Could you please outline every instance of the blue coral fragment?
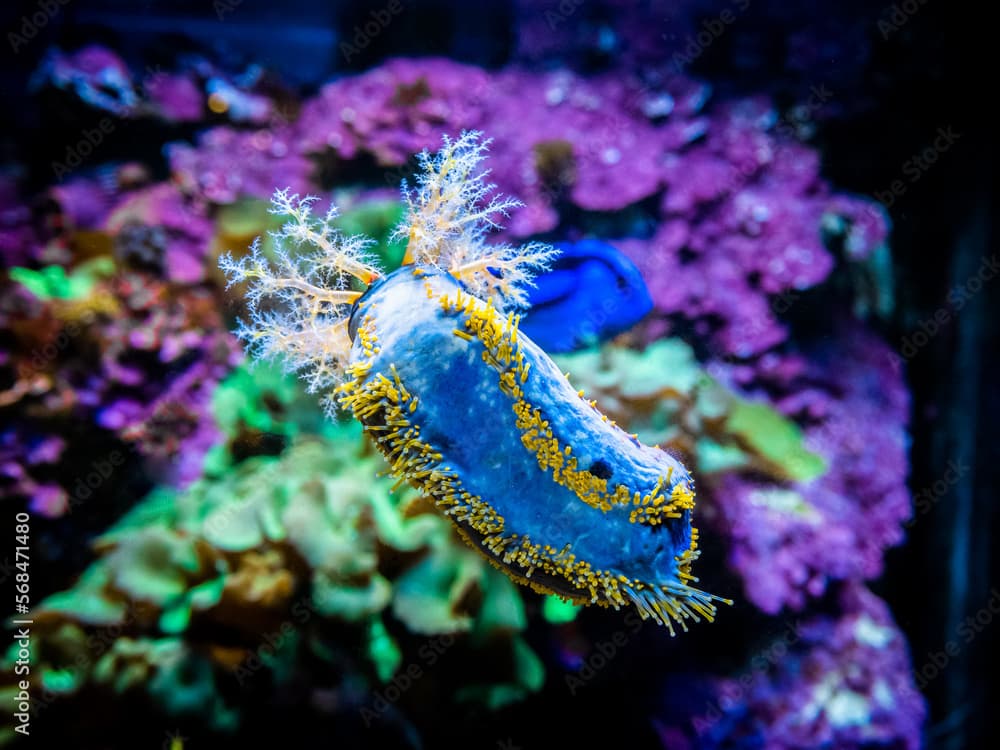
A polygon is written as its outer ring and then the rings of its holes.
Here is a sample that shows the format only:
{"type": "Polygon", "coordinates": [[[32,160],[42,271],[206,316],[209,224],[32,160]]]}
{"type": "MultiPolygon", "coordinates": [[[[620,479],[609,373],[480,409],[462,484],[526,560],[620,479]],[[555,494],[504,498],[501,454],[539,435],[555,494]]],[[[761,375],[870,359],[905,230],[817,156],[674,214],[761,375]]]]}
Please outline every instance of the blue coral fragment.
{"type": "Polygon", "coordinates": [[[521,329],[549,353],[567,352],[606,340],[627,330],[644,318],[653,308],[653,302],[640,272],[633,262],[611,244],[594,238],[557,244],[559,255],[552,261],[551,268],[535,277],[535,285],[529,292],[530,309],[522,320],[521,329]]]}

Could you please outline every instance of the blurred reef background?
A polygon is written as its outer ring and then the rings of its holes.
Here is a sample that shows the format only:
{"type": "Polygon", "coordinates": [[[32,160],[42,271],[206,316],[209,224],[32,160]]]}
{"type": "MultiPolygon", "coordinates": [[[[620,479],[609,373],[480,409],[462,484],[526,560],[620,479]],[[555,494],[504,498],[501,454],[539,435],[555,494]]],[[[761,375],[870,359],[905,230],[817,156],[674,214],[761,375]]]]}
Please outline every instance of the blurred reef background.
{"type": "MultiPolygon", "coordinates": [[[[344,2],[17,0],[0,9],[6,113],[0,125],[0,499],[5,519],[31,513],[31,737],[13,733],[16,645],[2,658],[0,744],[81,748],[319,747],[530,748],[612,741],[640,749],[978,748],[1000,734],[993,705],[1000,588],[991,551],[1000,461],[997,304],[1000,267],[993,230],[993,149],[982,23],[964,7],[931,0],[778,3],[774,0],[573,0],[344,2]],[[402,214],[398,184],[412,173],[417,153],[470,128],[494,139],[486,165],[501,191],[523,201],[496,238],[559,243],[565,255],[539,282],[523,326],[618,424],[681,457],[697,480],[702,586],[737,603],[677,638],[629,613],[573,607],[515,585],[464,544],[421,496],[394,484],[355,423],[326,421],[316,400],[280,369],[250,365],[231,331],[243,309],[240,289],[226,289],[216,261],[279,226],[267,203],[276,187],[338,204],[343,231],[371,235],[384,268],[398,267],[406,248],[389,236],[402,214]]],[[[8,542],[0,551],[5,584],[15,583],[8,542]]]]}

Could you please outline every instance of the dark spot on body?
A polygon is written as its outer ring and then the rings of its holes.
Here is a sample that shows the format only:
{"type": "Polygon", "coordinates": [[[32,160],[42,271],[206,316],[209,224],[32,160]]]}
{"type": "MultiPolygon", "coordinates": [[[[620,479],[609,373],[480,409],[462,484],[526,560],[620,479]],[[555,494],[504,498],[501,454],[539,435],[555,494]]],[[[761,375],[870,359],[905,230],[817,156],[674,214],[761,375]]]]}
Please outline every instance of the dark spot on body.
{"type": "Polygon", "coordinates": [[[600,479],[608,480],[612,476],[613,472],[608,463],[602,459],[598,459],[592,463],[588,471],[591,474],[600,479]]]}

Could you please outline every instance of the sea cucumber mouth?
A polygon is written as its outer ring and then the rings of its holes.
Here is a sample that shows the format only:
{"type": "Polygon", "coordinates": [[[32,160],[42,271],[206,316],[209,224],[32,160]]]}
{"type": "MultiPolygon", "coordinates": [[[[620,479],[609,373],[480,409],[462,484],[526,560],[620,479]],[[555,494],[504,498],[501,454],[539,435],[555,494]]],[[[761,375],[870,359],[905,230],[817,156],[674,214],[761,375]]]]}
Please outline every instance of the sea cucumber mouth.
{"type": "Polygon", "coordinates": [[[352,303],[348,318],[348,334],[352,344],[355,339],[360,322],[358,314],[364,304],[370,301],[371,297],[386,284],[406,275],[411,275],[420,278],[428,278],[436,276],[445,276],[454,281],[464,290],[466,285],[445,271],[435,267],[419,265],[404,265],[386,274],[382,275],[372,280],[364,291],[352,303]]]}
{"type": "Polygon", "coordinates": [[[348,334],[352,344],[355,339],[359,322],[357,314],[362,304],[394,274],[390,273],[376,278],[370,283],[362,294],[352,303],[348,320],[348,334]]]}

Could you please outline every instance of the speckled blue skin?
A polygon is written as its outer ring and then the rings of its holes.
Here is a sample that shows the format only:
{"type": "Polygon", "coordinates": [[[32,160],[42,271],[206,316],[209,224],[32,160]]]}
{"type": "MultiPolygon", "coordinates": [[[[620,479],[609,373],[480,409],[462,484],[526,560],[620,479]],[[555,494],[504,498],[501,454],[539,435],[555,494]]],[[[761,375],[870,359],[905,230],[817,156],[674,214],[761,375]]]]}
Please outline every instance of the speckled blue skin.
{"type": "MultiPolygon", "coordinates": [[[[483,360],[484,344],[478,339],[467,341],[453,332],[464,327],[464,313],[445,313],[439,300],[443,294],[453,298],[462,287],[452,276],[426,268],[424,277],[415,276],[413,266],[405,266],[372,286],[358,302],[351,318],[352,362],[368,360],[355,330],[364,323],[377,335],[379,348],[367,378],[390,373],[393,364],[405,388],[420,399],[409,419],[420,428],[420,439],[442,454],[441,468],[450,467],[468,491],[482,498],[505,519],[505,536],[516,534],[559,549],[569,543],[578,558],[587,560],[593,567],[660,584],[678,583],[676,557],[690,547],[690,510],[656,527],[629,522],[630,505],[613,507],[608,513],[584,503],[573,491],[553,481],[551,469],[541,470],[535,455],[522,444],[511,397],[498,388],[499,371],[483,360]]],[[[531,368],[524,388],[526,401],[541,410],[561,445],[570,446],[581,470],[601,460],[610,472],[608,489],[620,483],[645,495],[673,469],[665,495],[679,482],[692,488],[692,478],[680,462],[660,449],[644,446],[608,421],[578,393],[543,350],[519,332],[518,341],[531,368]]]]}

